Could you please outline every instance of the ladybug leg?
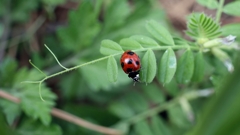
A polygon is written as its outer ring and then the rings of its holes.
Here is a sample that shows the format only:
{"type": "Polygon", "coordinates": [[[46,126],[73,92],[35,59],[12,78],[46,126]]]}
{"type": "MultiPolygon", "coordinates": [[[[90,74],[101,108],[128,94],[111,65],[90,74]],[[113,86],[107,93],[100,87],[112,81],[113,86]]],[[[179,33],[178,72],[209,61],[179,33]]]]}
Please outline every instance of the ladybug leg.
{"type": "Polygon", "coordinates": [[[134,81],[133,86],[135,86],[136,82],[137,81],[134,81]]]}

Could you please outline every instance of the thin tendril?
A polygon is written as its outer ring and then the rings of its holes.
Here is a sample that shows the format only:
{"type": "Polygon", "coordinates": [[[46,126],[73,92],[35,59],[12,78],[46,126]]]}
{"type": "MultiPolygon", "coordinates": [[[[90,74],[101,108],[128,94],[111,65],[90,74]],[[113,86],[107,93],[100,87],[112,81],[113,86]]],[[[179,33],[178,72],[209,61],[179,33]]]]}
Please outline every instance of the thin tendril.
{"type": "Polygon", "coordinates": [[[53,56],[59,65],[60,66],[66,70],[69,68],[64,67],[58,60],[54,53],[48,48],[46,44],[44,44],[45,46],[48,50],[53,56]]]}
{"type": "Polygon", "coordinates": [[[41,92],[41,88],[42,80],[39,84],[39,93],[41,100],[45,102],[45,101],[42,96],[41,92]]]}
{"type": "Polygon", "coordinates": [[[46,77],[47,75],[44,73],[36,66],[31,62],[31,60],[30,58],[29,63],[41,73],[46,77]]]}

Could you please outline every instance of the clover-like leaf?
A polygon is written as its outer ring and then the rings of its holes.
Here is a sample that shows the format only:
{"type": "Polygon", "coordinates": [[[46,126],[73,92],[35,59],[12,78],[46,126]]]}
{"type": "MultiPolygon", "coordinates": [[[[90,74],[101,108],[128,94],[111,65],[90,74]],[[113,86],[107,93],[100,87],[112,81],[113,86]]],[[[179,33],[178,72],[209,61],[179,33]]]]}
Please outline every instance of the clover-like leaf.
{"type": "Polygon", "coordinates": [[[113,41],[109,40],[104,40],[101,42],[101,46],[100,51],[103,55],[109,55],[118,53],[122,53],[123,51],[120,45],[117,43],[113,41]]]}
{"type": "Polygon", "coordinates": [[[124,51],[125,50],[133,50],[142,48],[141,44],[140,44],[136,41],[132,39],[128,38],[124,38],[126,39],[122,39],[120,42],[120,44],[124,51]]]}
{"type": "Polygon", "coordinates": [[[159,65],[160,63],[158,70],[158,78],[161,82],[165,84],[165,83],[169,83],[172,79],[176,71],[177,61],[176,62],[176,57],[174,51],[170,48],[167,50],[166,50],[162,57],[160,62],[159,65]]]}
{"type": "Polygon", "coordinates": [[[117,81],[118,71],[117,63],[114,57],[112,56],[111,55],[108,59],[107,68],[107,73],[109,81],[114,82],[116,82],[117,81]]]}
{"type": "Polygon", "coordinates": [[[194,57],[191,50],[187,50],[181,57],[178,63],[177,70],[176,74],[177,80],[179,83],[188,83],[190,81],[193,74],[194,68],[194,57]]]}
{"type": "Polygon", "coordinates": [[[156,59],[153,51],[149,49],[145,54],[143,57],[142,62],[142,69],[140,73],[141,80],[147,83],[153,82],[152,81],[154,78],[156,74],[156,70],[157,68],[156,63],[156,59]]]}
{"type": "Polygon", "coordinates": [[[155,21],[152,20],[148,22],[147,23],[146,27],[149,33],[155,38],[159,41],[166,45],[174,45],[174,43],[173,39],[171,35],[164,26],[163,26],[159,23],[155,21]]]}
{"type": "Polygon", "coordinates": [[[157,42],[153,39],[149,37],[141,35],[133,35],[135,36],[131,36],[130,39],[134,39],[135,40],[139,43],[142,45],[140,46],[143,46],[145,48],[151,47],[155,47],[159,46],[157,42]]]}

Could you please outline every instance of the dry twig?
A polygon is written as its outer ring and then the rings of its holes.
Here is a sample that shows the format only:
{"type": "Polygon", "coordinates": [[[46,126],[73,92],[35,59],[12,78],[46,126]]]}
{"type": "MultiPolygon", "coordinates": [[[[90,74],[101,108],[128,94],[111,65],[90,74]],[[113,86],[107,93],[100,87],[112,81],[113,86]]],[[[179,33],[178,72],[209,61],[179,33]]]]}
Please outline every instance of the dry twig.
{"type": "MultiPolygon", "coordinates": [[[[84,127],[89,129],[92,130],[105,134],[110,135],[122,135],[121,131],[120,131],[113,129],[101,126],[91,123],[76,116],[68,113],[62,110],[55,108],[54,107],[51,111],[51,114],[54,116],[69,122],[72,123],[76,124],[76,125],[84,127]]],[[[19,102],[20,104],[20,99],[11,95],[8,93],[2,90],[0,90],[0,97],[8,100],[18,104],[19,102]]]]}

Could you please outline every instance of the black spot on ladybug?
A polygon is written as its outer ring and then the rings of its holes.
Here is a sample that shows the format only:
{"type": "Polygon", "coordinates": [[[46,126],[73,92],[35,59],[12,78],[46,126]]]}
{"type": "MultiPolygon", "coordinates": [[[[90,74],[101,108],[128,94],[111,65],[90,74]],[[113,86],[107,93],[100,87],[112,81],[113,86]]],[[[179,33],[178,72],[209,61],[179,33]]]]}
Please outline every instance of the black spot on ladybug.
{"type": "Polygon", "coordinates": [[[121,63],[121,67],[123,68],[124,67],[124,63],[122,61],[121,63]]]}
{"type": "Polygon", "coordinates": [[[132,64],[132,59],[129,59],[128,63],[126,64],[132,64]]]}
{"type": "Polygon", "coordinates": [[[132,68],[127,68],[127,72],[129,73],[132,72],[132,68]]]}
{"type": "Polygon", "coordinates": [[[130,51],[128,52],[127,53],[127,54],[132,55],[136,54],[135,53],[131,51],[130,51]]]}
{"type": "Polygon", "coordinates": [[[139,61],[136,61],[136,64],[139,65],[140,64],[139,61]]]}

